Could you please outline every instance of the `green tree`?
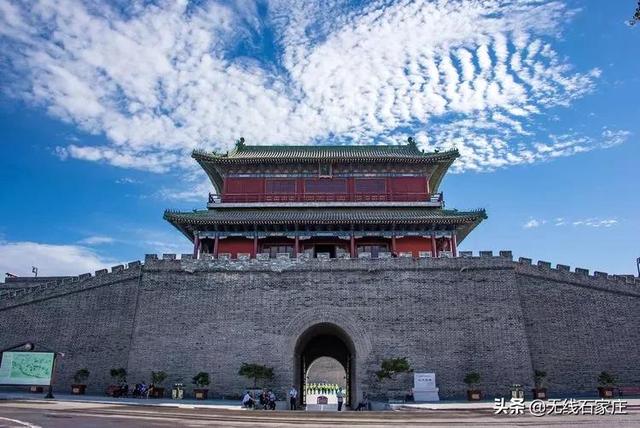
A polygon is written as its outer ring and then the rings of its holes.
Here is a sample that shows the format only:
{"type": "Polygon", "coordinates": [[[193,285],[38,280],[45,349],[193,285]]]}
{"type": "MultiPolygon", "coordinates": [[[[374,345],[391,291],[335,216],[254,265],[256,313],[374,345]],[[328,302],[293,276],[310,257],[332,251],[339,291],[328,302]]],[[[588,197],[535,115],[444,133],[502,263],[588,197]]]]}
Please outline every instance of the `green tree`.
{"type": "Polygon", "coordinates": [[[542,388],[542,386],[547,375],[546,371],[539,370],[535,370],[534,375],[534,379],[535,387],[538,388],[542,388]]]}
{"type": "Polygon", "coordinates": [[[157,371],[159,372],[152,371],[151,375],[151,379],[152,383],[156,386],[161,386],[164,381],[167,377],[167,373],[163,371],[157,371]]]}
{"type": "Polygon", "coordinates": [[[242,364],[238,372],[239,375],[245,377],[254,381],[253,387],[256,388],[257,386],[258,380],[272,380],[274,376],[274,372],[273,368],[264,366],[265,365],[243,363],[242,364]]]}
{"type": "Polygon", "coordinates": [[[125,369],[123,368],[114,368],[110,370],[110,376],[118,383],[126,382],[127,373],[125,369]]]}
{"type": "Polygon", "coordinates": [[[199,372],[198,374],[194,376],[192,380],[194,384],[200,388],[204,388],[210,384],[210,378],[209,373],[205,372],[199,372]]]}
{"type": "Polygon", "coordinates": [[[603,386],[608,386],[615,385],[617,381],[614,375],[611,374],[605,371],[604,371],[599,374],[598,379],[599,384],[603,386]]]}
{"type": "Polygon", "coordinates": [[[394,358],[384,359],[381,364],[381,369],[375,373],[379,381],[386,379],[391,379],[395,375],[399,373],[408,373],[413,371],[406,357],[400,357],[394,358]]]}
{"type": "Polygon", "coordinates": [[[479,373],[475,372],[470,372],[465,375],[463,382],[469,386],[471,388],[475,387],[476,386],[480,383],[481,377],[479,373]]]}
{"type": "Polygon", "coordinates": [[[77,384],[81,384],[88,379],[90,372],[85,368],[84,368],[77,370],[73,377],[74,382],[77,384]]]}

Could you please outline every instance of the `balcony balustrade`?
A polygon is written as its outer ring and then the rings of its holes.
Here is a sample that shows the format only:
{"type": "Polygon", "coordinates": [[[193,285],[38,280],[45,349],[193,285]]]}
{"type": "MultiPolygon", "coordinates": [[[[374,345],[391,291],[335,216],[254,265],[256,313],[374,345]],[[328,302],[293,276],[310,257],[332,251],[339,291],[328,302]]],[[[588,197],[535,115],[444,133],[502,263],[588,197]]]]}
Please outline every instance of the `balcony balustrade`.
{"type": "Polygon", "coordinates": [[[244,203],[267,202],[388,202],[392,201],[397,202],[430,202],[443,203],[443,194],[440,192],[431,194],[423,193],[381,193],[377,194],[369,193],[337,194],[321,193],[290,194],[240,193],[228,193],[221,195],[209,193],[209,204],[221,203],[244,203]]]}

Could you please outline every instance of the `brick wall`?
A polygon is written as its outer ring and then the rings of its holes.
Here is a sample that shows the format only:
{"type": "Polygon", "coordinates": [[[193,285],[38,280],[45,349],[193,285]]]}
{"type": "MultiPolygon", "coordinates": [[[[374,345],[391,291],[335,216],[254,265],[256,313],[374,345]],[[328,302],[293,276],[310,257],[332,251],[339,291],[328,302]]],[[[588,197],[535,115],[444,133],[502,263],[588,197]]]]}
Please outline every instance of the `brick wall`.
{"type": "Polygon", "coordinates": [[[574,273],[564,269],[513,262],[507,252],[500,258],[484,252],[483,256],[450,259],[298,260],[231,261],[176,259],[168,254],[163,261],[149,257],[142,268],[133,267],[58,285],[38,293],[4,296],[0,301],[0,348],[29,340],[66,353],[58,373],[59,388],[68,388],[72,372],[86,366],[92,373],[89,381],[90,391],[100,393],[109,382],[108,369],[122,366],[128,368],[130,384],[149,378],[151,370],[165,370],[169,375],[166,385],[180,380],[191,387],[191,379],[199,370],[211,372],[213,395],[238,394],[252,382],[236,375],[242,362],[265,364],[275,368],[274,387],[282,397],[295,378],[295,351],[297,339],[310,327],[319,323],[334,323],[351,339],[354,350],[356,396],[364,391],[383,397],[387,389],[405,391],[412,385],[410,375],[380,384],[373,376],[383,358],[406,356],[416,371],[435,371],[442,398],[462,397],[466,388],[461,379],[471,370],[482,373],[481,389],[489,395],[506,393],[511,382],[531,386],[534,367],[548,371],[550,390],[564,394],[595,391],[597,374],[603,370],[614,372],[624,384],[640,384],[640,372],[636,359],[640,352],[640,288],[633,279],[574,273]]]}

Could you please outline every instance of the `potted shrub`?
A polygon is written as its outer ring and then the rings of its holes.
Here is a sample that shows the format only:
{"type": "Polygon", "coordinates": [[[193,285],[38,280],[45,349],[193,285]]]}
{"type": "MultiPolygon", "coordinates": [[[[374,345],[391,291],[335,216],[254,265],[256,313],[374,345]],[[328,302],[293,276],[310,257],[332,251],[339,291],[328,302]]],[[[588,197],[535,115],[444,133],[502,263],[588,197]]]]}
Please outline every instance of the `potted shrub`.
{"type": "Polygon", "coordinates": [[[161,371],[156,372],[152,371],[151,376],[151,380],[153,387],[150,393],[150,397],[155,398],[163,398],[165,388],[161,386],[166,379],[167,375],[165,371],[161,371]]]}
{"type": "Polygon", "coordinates": [[[481,391],[477,387],[480,382],[481,377],[479,373],[475,372],[470,372],[464,377],[463,382],[468,385],[467,396],[468,401],[477,401],[481,400],[481,391]]]}
{"type": "Polygon", "coordinates": [[[547,388],[544,387],[545,377],[546,379],[547,374],[545,371],[539,370],[534,370],[534,382],[535,386],[532,390],[533,396],[534,399],[545,400],[548,398],[547,392],[547,388]]]}
{"type": "Polygon", "coordinates": [[[114,368],[110,370],[110,375],[113,380],[115,384],[110,385],[107,389],[107,395],[118,397],[122,395],[126,395],[128,393],[127,388],[122,388],[126,383],[127,371],[123,368],[114,368]]]}
{"type": "Polygon", "coordinates": [[[110,375],[114,381],[115,383],[119,384],[126,383],[127,371],[123,368],[114,368],[110,370],[110,375]]]}
{"type": "Polygon", "coordinates": [[[199,400],[203,400],[207,399],[208,393],[208,389],[205,388],[210,384],[210,380],[209,373],[205,372],[200,372],[195,376],[193,378],[193,383],[199,388],[194,388],[194,394],[195,398],[199,400]]]}
{"type": "Polygon", "coordinates": [[[615,377],[611,374],[605,371],[604,371],[599,374],[598,378],[598,382],[600,386],[598,388],[599,396],[602,398],[613,398],[613,392],[616,381],[615,377]]]}
{"type": "Polygon", "coordinates": [[[77,395],[84,395],[86,390],[86,384],[85,382],[88,378],[90,373],[86,368],[82,368],[75,372],[73,379],[73,383],[71,387],[72,394],[77,395]]]}

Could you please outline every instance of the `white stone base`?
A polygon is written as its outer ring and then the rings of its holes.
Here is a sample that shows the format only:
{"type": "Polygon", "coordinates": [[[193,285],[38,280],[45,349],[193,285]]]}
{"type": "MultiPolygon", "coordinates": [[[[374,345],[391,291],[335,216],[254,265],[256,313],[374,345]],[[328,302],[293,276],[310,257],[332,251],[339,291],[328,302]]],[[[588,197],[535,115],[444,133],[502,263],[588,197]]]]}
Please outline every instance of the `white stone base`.
{"type": "MultiPolygon", "coordinates": [[[[307,404],[306,406],[306,410],[309,411],[326,411],[337,412],[337,404],[328,404],[324,405],[320,404],[307,404]]],[[[344,406],[343,409],[344,411],[344,406]]]]}
{"type": "Polygon", "coordinates": [[[414,402],[435,402],[439,401],[439,388],[428,390],[413,390],[414,402]]]}

